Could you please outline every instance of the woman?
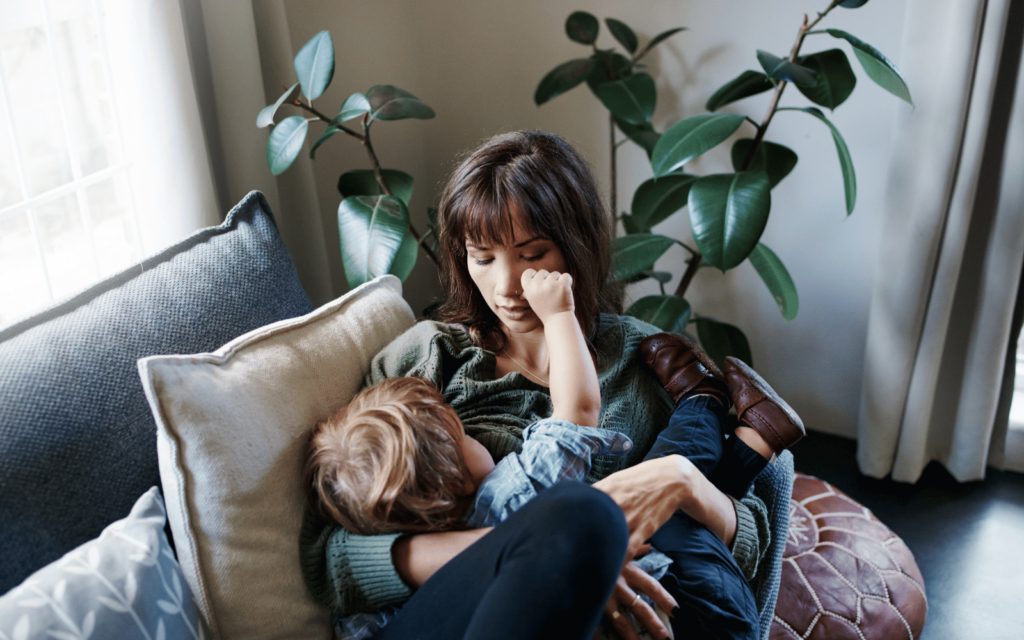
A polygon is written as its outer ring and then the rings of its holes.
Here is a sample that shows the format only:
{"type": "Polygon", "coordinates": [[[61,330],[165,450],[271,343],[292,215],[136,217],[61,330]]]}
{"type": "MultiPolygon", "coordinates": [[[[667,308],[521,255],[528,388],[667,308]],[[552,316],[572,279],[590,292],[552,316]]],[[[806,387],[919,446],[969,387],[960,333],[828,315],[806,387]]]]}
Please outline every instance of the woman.
{"type": "Polygon", "coordinates": [[[447,324],[420,322],[383,350],[373,361],[368,384],[390,377],[414,375],[433,381],[462,419],[467,431],[498,460],[520,447],[522,428],[551,413],[543,326],[521,297],[520,274],[526,269],[568,272],[575,280],[576,311],[598,366],[602,399],[601,427],[626,433],[636,445],[626,456],[596,458],[589,479],[595,488],[573,485],[548,489],[496,529],[406,535],[359,537],[307,516],[302,543],[303,570],[312,593],[324,604],[344,614],[402,604],[402,609],[379,637],[590,638],[603,612],[625,639],[635,637],[623,612],[629,611],[656,637],[667,637],[667,630],[638,594],[645,593],[666,612],[677,604],[663,587],[623,559],[632,558],[678,509],[707,527],[713,553],[730,555],[749,580],[767,543],[767,520],[762,502],[751,494],[739,502],[720,492],[681,455],[640,462],[671,414],[672,401],[635,355],[639,342],[656,329],[621,313],[621,291],[610,281],[610,231],[590,169],[574,149],[556,136],[527,132],[496,136],[465,158],[447,184],[439,209],[443,285],[447,298],[439,313],[447,324]]]}

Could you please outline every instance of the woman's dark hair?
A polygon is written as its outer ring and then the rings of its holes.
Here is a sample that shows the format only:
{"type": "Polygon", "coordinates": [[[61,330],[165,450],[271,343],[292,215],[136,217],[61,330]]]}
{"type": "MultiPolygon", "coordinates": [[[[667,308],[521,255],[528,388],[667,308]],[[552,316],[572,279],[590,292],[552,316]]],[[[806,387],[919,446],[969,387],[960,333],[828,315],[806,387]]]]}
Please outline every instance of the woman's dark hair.
{"type": "Polygon", "coordinates": [[[560,248],[574,282],[576,315],[588,340],[595,333],[598,313],[622,313],[621,287],[610,278],[611,264],[610,225],[589,165],[571,145],[555,135],[532,131],[506,133],[492,137],[462,159],[443,191],[437,216],[442,280],[447,298],[437,312],[443,322],[466,324],[478,345],[489,337],[503,348],[505,337],[499,329],[499,322],[472,281],[468,272],[466,240],[486,246],[511,243],[513,236],[513,215],[523,216],[519,221],[528,233],[544,236],[560,248]]]}

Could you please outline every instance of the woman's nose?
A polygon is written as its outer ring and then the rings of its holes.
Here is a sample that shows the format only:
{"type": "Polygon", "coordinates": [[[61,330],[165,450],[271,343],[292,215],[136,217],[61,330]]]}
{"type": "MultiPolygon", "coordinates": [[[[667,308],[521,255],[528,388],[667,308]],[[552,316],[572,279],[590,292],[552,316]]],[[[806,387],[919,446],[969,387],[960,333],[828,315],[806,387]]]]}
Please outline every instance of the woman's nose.
{"type": "Polygon", "coordinates": [[[499,265],[499,274],[496,292],[499,296],[510,298],[518,298],[521,293],[521,271],[508,264],[499,265]]]}

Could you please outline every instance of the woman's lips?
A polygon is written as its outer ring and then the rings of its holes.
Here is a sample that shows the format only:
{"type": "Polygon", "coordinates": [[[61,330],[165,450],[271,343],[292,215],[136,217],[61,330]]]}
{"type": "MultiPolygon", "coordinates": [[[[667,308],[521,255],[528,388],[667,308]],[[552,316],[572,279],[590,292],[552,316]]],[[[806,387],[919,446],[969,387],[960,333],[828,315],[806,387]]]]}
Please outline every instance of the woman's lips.
{"type": "Polygon", "coordinates": [[[514,321],[521,320],[532,309],[528,306],[519,306],[515,307],[499,307],[500,311],[508,318],[514,321]]]}

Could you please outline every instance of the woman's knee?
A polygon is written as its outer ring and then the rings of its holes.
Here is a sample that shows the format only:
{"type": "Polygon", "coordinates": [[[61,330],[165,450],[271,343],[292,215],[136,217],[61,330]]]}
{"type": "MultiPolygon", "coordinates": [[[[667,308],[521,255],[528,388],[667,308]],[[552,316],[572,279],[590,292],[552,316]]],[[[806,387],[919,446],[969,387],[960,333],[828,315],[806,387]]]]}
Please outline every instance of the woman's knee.
{"type": "Polygon", "coordinates": [[[606,494],[582,483],[564,482],[543,491],[537,497],[530,534],[549,550],[550,555],[558,557],[562,562],[592,565],[606,565],[614,568],[616,575],[625,555],[629,534],[622,509],[606,494]]]}

